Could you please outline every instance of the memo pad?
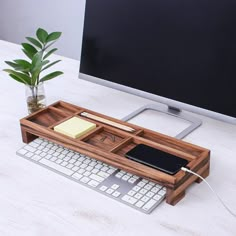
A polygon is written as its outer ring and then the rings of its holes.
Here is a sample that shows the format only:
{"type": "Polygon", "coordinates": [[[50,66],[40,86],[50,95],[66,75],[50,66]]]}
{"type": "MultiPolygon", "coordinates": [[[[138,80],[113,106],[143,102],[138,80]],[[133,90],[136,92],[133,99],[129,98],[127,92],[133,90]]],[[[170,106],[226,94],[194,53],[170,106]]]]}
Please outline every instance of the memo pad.
{"type": "Polygon", "coordinates": [[[96,128],[96,124],[89,122],[85,120],[81,119],[77,117],[73,117],[59,124],[54,127],[54,130],[58,132],[73,138],[77,138],[90,131],[95,128],[96,128]]]}

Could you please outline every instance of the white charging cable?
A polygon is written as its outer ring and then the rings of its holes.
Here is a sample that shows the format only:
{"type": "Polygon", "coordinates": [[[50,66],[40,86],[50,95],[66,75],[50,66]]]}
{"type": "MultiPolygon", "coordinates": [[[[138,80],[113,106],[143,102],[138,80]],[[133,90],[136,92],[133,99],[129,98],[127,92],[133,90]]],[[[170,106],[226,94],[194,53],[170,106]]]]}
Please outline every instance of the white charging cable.
{"type": "Polygon", "coordinates": [[[186,172],[190,173],[198,177],[204,181],[208,186],[210,189],[216,196],[221,203],[225,208],[232,216],[236,217],[236,214],[227,206],[226,205],[223,201],[219,196],[210,185],[203,177],[196,173],[188,169],[188,168],[183,167],[180,169],[186,172]]]}

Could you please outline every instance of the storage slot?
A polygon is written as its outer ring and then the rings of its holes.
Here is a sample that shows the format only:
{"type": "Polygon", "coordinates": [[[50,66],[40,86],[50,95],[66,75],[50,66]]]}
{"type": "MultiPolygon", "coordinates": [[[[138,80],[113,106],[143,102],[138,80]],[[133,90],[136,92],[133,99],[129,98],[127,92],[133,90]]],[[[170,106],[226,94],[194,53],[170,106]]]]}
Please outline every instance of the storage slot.
{"type": "Polygon", "coordinates": [[[119,149],[118,147],[114,152],[115,153],[118,155],[125,157],[125,154],[136,146],[137,146],[137,143],[133,141],[135,140],[131,139],[129,140],[124,144],[126,145],[121,145],[119,149]]]}
{"type": "Polygon", "coordinates": [[[103,128],[101,130],[100,128],[97,132],[93,133],[87,137],[86,137],[81,141],[83,141],[104,150],[109,150],[116,146],[123,141],[125,137],[123,137],[120,135],[112,133],[109,129],[103,128]]]}
{"type": "Polygon", "coordinates": [[[66,115],[60,112],[57,112],[49,107],[41,112],[38,113],[33,116],[30,117],[29,120],[34,123],[41,125],[45,127],[48,127],[55,124],[56,123],[66,118],[66,115]]]}
{"type": "Polygon", "coordinates": [[[60,103],[55,104],[53,107],[57,108],[63,111],[68,114],[74,114],[80,110],[74,107],[69,105],[62,102],[58,102],[60,103]]]}
{"type": "Polygon", "coordinates": [[[192,147],[188,145],[181,145],[175,141],[171,140],[167,138],[159,137],[159,136],[152,133],[148,133],[144,131],[140,133],[136,136],[139,136],[146,139],[160,144],[166,146],[189,154],[196,157],[200,156],[202,154],[202,150],[197,150],[196,147],[192,147]]]}

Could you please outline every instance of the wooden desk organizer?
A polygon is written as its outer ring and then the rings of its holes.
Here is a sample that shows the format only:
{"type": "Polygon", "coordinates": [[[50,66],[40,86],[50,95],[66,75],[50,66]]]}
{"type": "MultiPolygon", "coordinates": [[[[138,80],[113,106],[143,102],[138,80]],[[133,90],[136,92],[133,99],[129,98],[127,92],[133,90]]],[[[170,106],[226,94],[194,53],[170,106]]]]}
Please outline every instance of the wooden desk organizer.
{"type": "Polygon", "coordinates": [[[209,175],[209,171],[210,151],[206,149],[156,132],[103,115],[90,110],[61,101],[59,101],[47,107],[20,120],[23,142],[28,143],[38,137],[44,138],[64,146],[75,151],[82,153],[116,167],[163,185],[167,188],[166,203],[174,205],[184,197],[186,188],[194,182],[200,183],[202,181],[197,177],[192,175],[181,170],[175,175],[169,175],[157,170],[130,160],[125,157],[125,153],[134,147],[138,144],[142,143],[178,156],[183,158],[189,161],[188,167],[193,171],[205,178],[209,175]],[[76,139],[68,137],[53,130],[54,126],[74,116],[77,116],[85,120],[91,121],[97,125],[95,129],[76,139]],[[83,111],[133,128],[135,132],[129,132],[80,116],[83,111]]]}

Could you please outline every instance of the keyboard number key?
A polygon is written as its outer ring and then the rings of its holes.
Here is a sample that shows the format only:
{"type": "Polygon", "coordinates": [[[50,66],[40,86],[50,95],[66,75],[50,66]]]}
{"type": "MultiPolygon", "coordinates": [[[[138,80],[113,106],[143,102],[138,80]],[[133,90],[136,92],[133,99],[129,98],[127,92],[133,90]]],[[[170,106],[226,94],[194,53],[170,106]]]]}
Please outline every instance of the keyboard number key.
{"type": "Polygon", "coordinates": [[[134,196],[132,195],[136,194],[136,192],[132,190],[130,190],[127,194],[131,196],[134,196]]]}
{"type": "Polygon", "coordinates": [[[114,190],[110,188],[107,190],[106,189],[106,193],[111,194],[115,191],[114,190]]]}
{"type": "Polygon", "coordinates": [[[115,191],[112,195],[115,197],[119,197],[121,193],[117,191],[115,191]]]}
{"type": "Polygon", "coordinates": [[[122,200],[132,205],[136,203],[137,201],[137,199],[133,197],[126,195],[122,197],[122,200]]]}
{"type": "Polygon", "coordinates": [[[144,202],[143,201],[139,201],[134,205],[139,208],[143,206],[144,204],[144,202]]]}
{"type": "Polygon", "coordinates": [[[101,191],[106,191],[107,190],[107,186],[104,185],[99,188],[101,191]]]}
{"type": "Polygon", "coordinates": [[[150,210],[157,202],[156,200],[152,199],[146,203],[142,208],[143,209],[146,211],[150,210]]]}
{"type": "Polygon", "coordinates": [[[110,187],[115,190],[119,188],[120,186],[116,184],[114,184],[110,187]]]}

